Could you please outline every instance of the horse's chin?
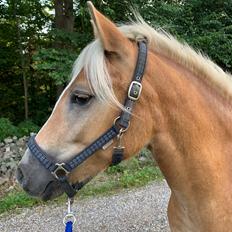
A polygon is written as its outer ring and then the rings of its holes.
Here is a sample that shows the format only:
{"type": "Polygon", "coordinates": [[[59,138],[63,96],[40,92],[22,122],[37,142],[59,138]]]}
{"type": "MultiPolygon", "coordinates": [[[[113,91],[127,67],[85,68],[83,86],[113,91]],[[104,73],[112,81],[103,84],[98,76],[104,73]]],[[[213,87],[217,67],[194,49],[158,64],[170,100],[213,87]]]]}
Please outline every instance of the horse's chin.
{"type": "Polygon", "coordinates": [[[54,199],[63,194],[63,190],[61,188],[59,184],[60,183],[56,181],[52,181],[48,183],[44,191],[39,198],[40,198],[44,201],[46,201],[54,199]]]}

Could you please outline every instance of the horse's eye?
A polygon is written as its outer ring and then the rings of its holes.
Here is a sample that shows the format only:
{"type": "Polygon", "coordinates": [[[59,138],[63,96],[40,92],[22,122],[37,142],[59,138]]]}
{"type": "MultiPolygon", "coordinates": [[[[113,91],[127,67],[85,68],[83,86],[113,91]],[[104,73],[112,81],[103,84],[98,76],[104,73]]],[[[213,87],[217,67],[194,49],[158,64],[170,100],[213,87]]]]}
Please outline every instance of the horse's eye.
{"type": "Polygon", "coordinates": [[[75,93],[74,95],[73,93],[72,99],[72,103],[74,103],[82,106],[87,104],[92,98],[92,96],[88,94],[84,93],[75,93]]]}

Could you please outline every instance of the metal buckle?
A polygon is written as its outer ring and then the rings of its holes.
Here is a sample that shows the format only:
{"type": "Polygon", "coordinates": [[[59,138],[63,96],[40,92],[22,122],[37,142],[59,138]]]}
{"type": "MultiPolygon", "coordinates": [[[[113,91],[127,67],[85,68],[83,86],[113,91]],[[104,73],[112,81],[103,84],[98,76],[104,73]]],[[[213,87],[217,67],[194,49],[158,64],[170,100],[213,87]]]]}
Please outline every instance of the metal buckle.
{"type": "Polygon", "coordinates": [[[115,118],[114,121],[114,126],[116,126],[120,127],[120,129],[119,133],[121,134],[125,132],[129,129],[130,125],[130,120],[128,126],[126,128],[122,127],[119,125],[117,125],[117,122],[120,120],[121,116],[119,116],[115,118]]]}
{"type": "Polygon", "coordinates": [[[142,89],[142,84],[140,82],[136,81],[132,81],[129,88],[128,93],[128,98],[134,101],[138,100],[140,96],[142,89]]]}
{"type": "Polygon", "coordinates": [[[65,163],[57,163],[54,165],[58,166],[56,168],[53,172],[51,172],[56,179],[59,179],[59,177],[66,176],[70,173],[69,171],[64,168],[65,163]]]}

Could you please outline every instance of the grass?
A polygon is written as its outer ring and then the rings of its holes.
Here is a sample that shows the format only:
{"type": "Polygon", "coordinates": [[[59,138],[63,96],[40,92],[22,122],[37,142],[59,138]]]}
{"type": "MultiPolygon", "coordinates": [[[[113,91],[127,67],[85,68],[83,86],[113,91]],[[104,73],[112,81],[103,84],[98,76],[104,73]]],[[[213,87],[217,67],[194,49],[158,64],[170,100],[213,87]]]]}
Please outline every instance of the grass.
{"type": "Polygon", "coordinates": [[[31,206],[39,204],[40,201],[27,195],[26,193],[20,190],[13,190],[13,191],[9,193],[0,200],[0,214],[1,214],[8,211],[9,210],[26,207],[31,207],[31,206]]]}
{"type": "MultiPolygon", "coordinates": [[[[150,182],[154,180],[159,180],[163,178],[161,173],[158,167],[154,166],[154,163],[149,154],[146,161],[140,161],[136,158],[132,158],[132,159],[116,166],[108,168],[105,172],[100,174],[93,180],[89,183],[81,190],[79,192],[77,197],[82,199],[87,197],[101,195],[107,195],[112,194],[123,189],[134,187],[138,187],[143,186],[150,182]]],[[[2,194],[0,201],[0,215],[7,212],[14,210],[18,210],[22,208],[30,207],[40,205],[58,203],[66,201],[65,195],[60,197],[47,203],[45,203],[37,199],[33,198],[29,196],[18,187],[17,187],[7,193],[2,194]]]]}

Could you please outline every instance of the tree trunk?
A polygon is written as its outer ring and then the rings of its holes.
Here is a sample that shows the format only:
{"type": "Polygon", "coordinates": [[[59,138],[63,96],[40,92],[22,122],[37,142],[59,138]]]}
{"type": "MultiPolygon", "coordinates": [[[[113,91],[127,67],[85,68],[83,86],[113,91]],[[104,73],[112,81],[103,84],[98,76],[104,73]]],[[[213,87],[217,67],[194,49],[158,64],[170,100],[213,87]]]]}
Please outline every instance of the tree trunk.
{"type": "Polygon", "coordinates": [[[69,32],[73,32],[74,27],[74,23],[73,6],[73,0],[54,0],[55,8],[55,26],[58,30],[59,29],[69,32]]]}
{"type": "MultiPolygon", "coordinates": [[[[28,86],[26,74],[25,63],[25,58],[23,52],[22,42],[20,30],[20,26],[19,20],[16,14],[17,9],[17,1],[13,1],[14,12],[14,16],[17,33],[18,45],[18,47],[20,55],[20,60],[22,72],[23,81],[24,91],[24,114],[25,120],[28,120],[29,109],[28,104],[28,86]]],[[[19,4],[21,2],[19,1],[18,1],[19,4]]]]}
{"type": "MultiPolygon", "coordinates": [[[[55,28],[68,32],[73,32],[74,26],[73,4],[73,0],[54,0],[55,12],[55,28]]],[[[64,86],[62,85],[58,85],[57,88],[57,98],[61,94],[64,88],[64,86]]],[[[54,46],[56,47],[54,48],[62,48],[63,46],[62,42],[58,41],[56,41],[54,46]]]]}

